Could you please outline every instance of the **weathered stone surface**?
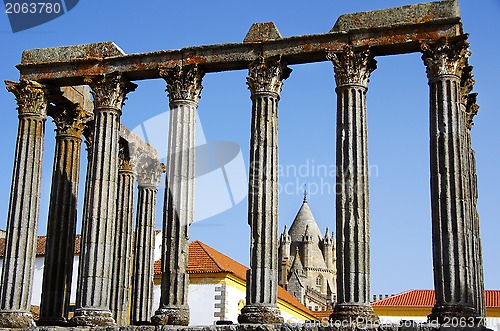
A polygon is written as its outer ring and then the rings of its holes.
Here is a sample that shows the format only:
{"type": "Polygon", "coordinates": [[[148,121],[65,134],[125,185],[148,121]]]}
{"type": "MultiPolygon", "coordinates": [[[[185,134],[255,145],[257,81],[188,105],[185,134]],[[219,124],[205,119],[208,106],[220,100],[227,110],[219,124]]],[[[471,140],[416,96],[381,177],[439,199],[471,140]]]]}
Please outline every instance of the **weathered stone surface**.
{"type": "MultiPolygon", "coordinates": [[[[379,321],[369,306],[369,227],[366,114],[366,85],[375,65],[373,56],[422,51],[428,74],[431,99],[431,181],[435,281],[437,301],[430,319],[440,321],[448,317],[474,317],[484,312],[482,268],[474,152],[470,140],[470,131],[477,108],[471,75],[457,2],[452,0],[342,16],[330,33],[282,38],[273,23],[258,23],[253,25],[243,43],[190,47],[179,50],[126,55],[112,42],[25,51],[22,58],[20,83],[7,82],[7,89],[16,95],[20,120],[6,242],[6,249],[0,296],[0,326],[27,327],[33,325],[29,311],[39,199],[44,123],[47,110],[47,89],[34,80],[53,86],[87,84],[92,86],[96,115],[94,120],[83,125],[67,120],[76,116],[71,106],[55,117],[60,149],[77,156],[76,142],[84,130],[90,160],[87,175],[77,307],[72,323],[84,326],[110,326],[115,324],[110,311],[111,263],[114,241],[107,240],[116,229],[117,142],[121,132],[127,135],[131,154],[158,155],[132,135],[120,129],[119,120],[125,95],[135,87],[123,77],[133,80],[163,77],[167,82],[171,110],[167,182],[163,231],[161,304],[152,321],[156,324],[188,325],[189,317],[187,302],[187,245],[189,225],[193,220],[195,116],[203,72],[211,72],[249,68],[248,82],[252,100],[252,129],[249,204],[249,223],[252,231],[251,268],[248,274],[247,301],[239,320],[254,324],[192,328],[186,330],[314,330],[356,330],[361,325],[337,326],[257,324],[282,322],[276,304],[277,264],[277,108],[282,82],[290,73],[285,65],[330,60],[334,63],[338,98],[337,143],[338,192],[337,197],[337,237],[339,272],[339,302],[331,321],[363,318],[366,324],[379,321]]],[[[159,175],[142,177],[138,218],[140,242],[147,246],[150,239],[153,203],[159,175]]],[[[135,273],[142,277],[137,294],[143,310],[148,311],[150,256],[137,251],[136,255],[144,269],[135,273]]],[[[61,96],[81,105],[89,101],[88,90],[66,87],[61,96]]],[[[56,150],[56,156],[71,166],[65,173],[71,176],[78,164],[56,150]]],[[[122,297],[116,299],[125,317],[126,283],[119,281],[122,297]]],[[[67,292],[59,292],[51,303],[64,310],[67,292]]],[[[414,327],[391,327],[390,330],[435,330],[431,323],[414,327]]],[[[68,243],[50,244],[53,249],[71,247],[72,225],[69,225],[68,243]]],[[[127,244],[121,244],[114,257],[127,255],[127,244]]],[[[72,179],[68,184],[69,198],[76,196],[72,179]]],[[[126,242],[130,242],[129,232],[118,229],[126,242]]],[[[74,214],[73,201],[64,204],[74,214]]],[[[174,326],[162,326],[154,329],[175,330],[174,326]]],[[[139,323],[145,322],[147,313],[142,313],[139,323]]],[[[66,318],[54,317],[54,324],[66,318]]]]}
{"type": "Polygon", "coordinates": [[[278,104],[282,84],[282,80],[288,77],[291,71],[278,57],[270,59],[260,58],[250,65],[247,81],[251,94],[252,104],[252,119],[251,132],[248,207],[248,222],[251,231],[250,268],[247,272],[246,303],[238,319],[241,323],[258,323],[260,318],[264,321],[270,321],[278,323],[283,321],[277,308],[278,270],[278,205],[278,104]]]}
{"type": "Polygon", "coordinates": [[[356,304],[343,303],[335,305],[334,312],[330,317],[330,321],[333,323],[338,322],[352,321],[357,326],[361,328],[369,328],[374,325],[378,323],[379,318],[374,312],[372,308],[369,304],[356,304]]]}
{"type": "Polygon", "coordinates": [[[466,115],[460,108],[460,79],[470,53],[464,37],[454,41],[441,40],[435,44],[422,44],[422,58],[427,68],[430,91],[430,147],[432,232],[433,248],[434,280],[436,296],[436,303],[429,318],[443,323],[448,318],[477,316],[472,296],[473,286],[470,270],[474,268],[468,248],[472,229],[470,188],[468,179],[469,171],[468,152],[466,147],[467,133],[466,115]]]}
{"type": "Polygon", "coordinates": [[[37,325],[65,325],[68,317],[70,300],[70,294],[73,266],[77,216],[78,189],[80,170],[80,155],[83,129],[92,118],[92,114],[66,98],[62,90],[51,93],[51,105],[47,111],[56,125],[56,142],[47,228],[47,236],[39,320],[37,325]]]}
{"type": "Polygon", "coordinates": [[[114,325],[110,310],[111,261],[113,256],[113,241],[108,240],[115,231],[117,182],[118,174],[118,145],[121,110],[126,93],[134,90],[136,85],[127,82],[120,73],[87,79],[87,83],[91,86],[94,99],[95,125],[92,144],[92,150],[88,178],[89,183],[86,194],[90,197],[86,201],[89,205],[85,207],[86,212],[82,224],[82,247],[80,257],[77,298],[76,308],[72,323],[78,325],[106,325],[114,325]]]}
{"type": "Polygon", "coordinates": [[[241,309],[241,313],[238,317],[238,322],[242,324],[247,324],[245,323],[254,324],[276,324],[283,323],[283,318],[281,315],[281,311],[276,307],[271,307],[263,305],[247,305],[241,309]]]}
{"type": "Polygon", "coordinates": [[[471,229],[469,229],[468,244],[469,260],[472,261],[472,267],[469,271],[470,281],[472,285],[471,300],[477,313],[482,317],[486,316],[484,289],[484,280],[482,260],[482,252],[480,234],[480,222],[477,207],[477,201],[478,197],[475,154],[472,144],[471,137],[471,131],[473,124],[473,118],[477,114],[479,107],[476,102],[477,93],[470,93],[473,89],[475,81],[472,72],[473,67],[467,64],[462,71],[460,86],[460,102],[461,110],[465,115],[466,134],[465,136],[464,153],[466,156],[465,170],[466,182],[466,189],[469,193],[470,200],[469,204],[470,208],[468,217],[470,217],[471,223],[471,229]]]}
{"type": "Polygon", "coordinates": [[[365,30],[373,30],[383,28],[393,28],[397,26],[412,25],[418,23],[425,23],[443,20],[455,22],[460,21],[460,11],[458,1],[453,0],[449,1],[431,2],[419,4],[403,6],[395,8],[341,15],[330,32],[365,30]]]}
{"type": "Polygon", "coordinates": [[[25,64],[44,63],[63,62],[72,60],[93,59],[99,59],[108,57],[121,56],[126,54],[113,42],[100,42],[98,43],[87,44],[68,46],[61,46],[53,48],[43,48],[39,49],[25,50],[22,55],[22,63],[25,64]]]}
{"type": "Polygon", "coordinates": [[[151,319],[151,323],[155,325],[172,325],[187,326],[189,323],[189,308],[161,308],[156,311],[154,316],[151,319]]]}
{"type": "Polygon", "coordinates": [[[47,90],[43,85],[30,81],[22,81],[18,83],[12,82],[6,82],[7,90],[15,95],[18,106],[19,122],[9,208],[7,223],[5,250],[2,273],[2,285],[0,293],[0,327],[25,327],[32,324],[30,309],[36,251],[37,228],[39,215],[40,199],[41,173],[47,103],[47,90]]]}
{"type": "Polygon", "coordinates": [[[35,325],[32,314],[27,312],[21,311],[0,311],[0,326],[3,328],[33,328],[35,325]]]}
{"type": "Polygon", "coordinates": [[[331,318],[335,320],[349,320],[361,316],[371,321],[378,319],[370,305],[370,246],[369,187],[366,95],[368,79],[371,73],[376,67],[376,63],[369,50],[356,51],[347,46],[343,53],[332,53],[327,57],[333,61],[336,82],[337,104],[336,166],[337,172],[336,184],[337,190],[336,194],[337,264],[337,304],[331,318]]]}
{"type": "Polygon", "coordinates": [[[138,160],[137,174],[138,184],[138,198],[136,228],[136,237],[134,251],[134,263],[131,314],[130,319],[131,324],[137,325],[150,323],[153,306],[154,251],[155,243],[156,203],[156,197],[161,176],[165,169],[163,165],[158,161],[145,156],[138,160]]]}
{"type": "MultiPolygon", "coordinates": [[[[325,61],[326,50],[340,51],[351,42],[370,47],[384,54],[400,54],[419,50],[419,43],[436,41],[442,37],[450,38],[463,33],[456,1],[442,1],[435,3],[417,5],[376,13],[356,13],[339,19],[334,32],[285,38],[255,42],[248,42],[192,47],[182,49],[125,55],[119,55],[119,50],[115,50],[115,46],[109,47],[114,52],[96,51],[94,44],[44,50],[36,50],[26,51],[22,64],[18,66],[23,79],[38,80],[43,81],[48,80],[60,85],[71,84],[82,84],[85,76],[100,74],[109,74],[115,71],[123,72],[129,79],[139,79],[160,78],[160,68],[172,69],[177,65],[200,65],[207,72],[245,69],[260,56],[267,58],[280,55],[288,64],[294,64],[325,61]],[[48,68],[43,62],[52,60],[57,61],[48,68]],[[107,56],[114,56],[103,61],[99,58],[107,56]],[[87,47],[90,51],[90,56],[84,55],[87,47]],[[392,31],[388,36],[387,30],[392,31]]],[[[273,29],[268,29],[269,34],[273,37],[277,36],[273,29]]],[[[268,38],[262,35],[256,38],[268,38]]]]}
{"type": "Polygon", "coordinates": [[[201,82],[204,73],[195,66],[177,67],[172,70],[162,70],[161,74],[167,83],[167,89],[170,103],[170,121],[168,143],[167,168],[163,221],[162,264],[162,272],[160,306],[152,319],[152,323],[158,325],[166,324],[189,325],[189,310],[187,300],[187,294],[189,279],[187,274],[189,227],[194,219],[194,204],[195,164],[196,160],[195,151],[196,110],[202,87],[201,82]]]}
{"type": "Polygon", "coordinates": [[[130,290],[132,278],[131,275],[132,270],[133,240],[134,193],[135,171],[135,160],[131,159],[127,142],[120,138],[119,145],[119,161],[118,176],[117,199],[117,210],[115,234],[111,288],[110,309],[117,325],[124,325],[128,324],[129,318],[129,310],[131,299],[130,290]]]}
{"type": "Polygon", "coordinates": [[[111,326],[116,325],[114,320],[109,310],[87,309],[80,309],[78,312],[69,322],[70,325],[79,326],[79,327],[86,326],[92,327],[101,326],[111,326]]]}
{"type": "Polygon", "coordinates": [[[282,39],[282,37],[276,26],[273,22],[267,22],[265,23],[254,23],[251,27],[243,41],[246,42],[264,42],[272,40],[282,39]]]}

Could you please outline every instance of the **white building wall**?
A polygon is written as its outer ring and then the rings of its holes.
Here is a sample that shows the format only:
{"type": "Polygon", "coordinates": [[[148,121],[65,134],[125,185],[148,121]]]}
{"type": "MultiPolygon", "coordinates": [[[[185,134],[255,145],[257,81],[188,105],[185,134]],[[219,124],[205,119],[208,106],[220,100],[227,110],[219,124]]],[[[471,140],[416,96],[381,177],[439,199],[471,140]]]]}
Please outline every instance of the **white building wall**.
{"type": "MultiPolygon", "coordinates": [[[[188,303],[190,310],[190,326],[199,325],[211,325],[215,324],[215,321],[220,319],[214,316],[214,313],[219,310],[214,307],[216,302],[215,297],[215,288],[218,284],[190,284],[188,288],[188,303]]],[[[154,310],[158,309],[160,302],[161,288],[161,284],[154,284],[153,295],[154,300],[153,307],[154,310]]],[[[154,314],[153,310],[152,314],[154,314]]]]}
{"type": "Polygon", "coordinates": [[[232,323],[237,323],[239,313],[238,306],[242,300],[244,305],[245,302],[246,294],[243,290],[233,286],[227,285],[226,288],[226,304],[227,314],[225,319],[234,322],[232,323]]]}
{"type": "MultiPolygon", "coordinates": [[[[33,281],[32,299],[31,304],[34,305],[39,306],[41,301],[42,285],[43,275],[44,261],[44,257],[37,257],[35,260],[34,276],[33,281]]],[[[79,256],[75,256],[74,258],[73,273],[72,278],[71,291],[70,302],[75,304],[76,298],[76,294],[77,280],[79,260],[79,256]]],[[[3,267],[3,257],[0,260],[0,274],[3,267]]]]}
{"type": "Polygon", "coordinates": [[[190,284],[188,288],[188,302],[190,310],[190,326],[199,325],[213,325],[219,318],[214,316],[214,313],[220,309],[214,307],[216,303],[215,296],[215,287],[219,284],[190,284]]]}

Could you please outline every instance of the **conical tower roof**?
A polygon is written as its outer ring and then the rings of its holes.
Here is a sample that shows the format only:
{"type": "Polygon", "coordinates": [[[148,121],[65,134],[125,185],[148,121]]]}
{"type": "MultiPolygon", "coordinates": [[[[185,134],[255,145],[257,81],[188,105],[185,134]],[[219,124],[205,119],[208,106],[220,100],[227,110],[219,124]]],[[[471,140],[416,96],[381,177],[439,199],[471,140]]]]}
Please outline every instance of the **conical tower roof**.
{"type": "Polygon", "coordinates": [[[309,235],[313,236],[313,244],[314,242],[317,246],[323,237],[320,230],[310,209],[307,202],[305,197],[302,204],[288,232],[291,238],[292,243],[297,242],[301,242],[305,233],[307,229],[309,235]]]}
{"type": "Polygon", "coordinates": [[[306,234],[312,238],[311,242],[307,244],[311,254],[311,258],[309,264],[303,267],[322,268],[326,268],[326,266],[321,248],[323,236],[308,205],[306,197],[305,196],[303,202],[288,232],[291,239],[290,249],[292,253],[298,247],[302,253],[304,245],[303,240],[306,234]]]}

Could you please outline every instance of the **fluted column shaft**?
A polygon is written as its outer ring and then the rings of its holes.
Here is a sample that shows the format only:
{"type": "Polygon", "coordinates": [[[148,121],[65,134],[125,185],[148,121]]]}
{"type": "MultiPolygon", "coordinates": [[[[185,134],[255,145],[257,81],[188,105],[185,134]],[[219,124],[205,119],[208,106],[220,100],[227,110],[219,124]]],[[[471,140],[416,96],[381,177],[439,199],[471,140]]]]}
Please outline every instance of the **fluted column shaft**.
{"type": "Polygon", "coordinates": [[[37,229],[39,214],[42,161],[47,102],[45,87],[33,81],[22,81],[18,83],[6,81],[7,90],[15,95],[17,101],[19,122],[12,181],[10,201],[7,222],[7,229],[2,274],[2,284],[0,294],[0,327],[9,328],[23,328],[32,326],[33,320],[30,310],[37,242],[37,229]]]}
{"type": "Polygon", "coordinates": [[[91,163],[89,176],[88,195],[86,210],[82,226],[82,247],[80,257],[77,297],[77,308],[71,322],[76,325],[102,326],[115,324],[110,309],[110,296],[111,274],[113,251],[113,238],[115,231],[117,182],[118,174],[118,141],[121,110],[126,93],[134,89],[136,85],[127,82],[120,74],[110,74],[85,80],[91,86],[94,99],[95,124],[92,145],[91,163]]]}
{"type": "Polygon", "coordinates": [[[474,308],[471,273],[473,267],[469,251],[470,247],[469,239],[472,234],[472,227],[470,199],[470,187],[468,181],[468,156],[466,152],[466,117],[460,106],[460,76],[469,55],[468,45],[465,41],[447,42],[443,40],[436,45],[422,45],[423,59],[427,69],[430,91],[430,150],[432,230],[434,277],[436,303],[429,318],[443,322],[452,317],[475,317],[477,314],[474,308]]]}
{"type": "Polygon", "coordinates": [[[157,161],[148,158],[139,160],[138,179],[138,198],[136,228],[136,235],[134,251],[134,265],[132,295],[131,316],[131,324],[137,325],[144,324],[149,324],[152,315],[153,295],[155,231],[156,215],[156,198],[160,177],[163,171],[161,164],[157,161]]]}
{"type": "Polygon", "coordinates": [[[250,268],[247,272],[246,305],[242,310],[238,319],[240,323],[282,323],[283,319],[277,306],[278,274],[278,171],[278,103],[283,79],[287,78],[291,71],[281,61],[280,57],[267,60],[260,58],[250,64],[247,81],[251,94],[252,108],[248,208],[248,222],[251,231],[250,268]]]}
{"type": "Polygon", "coordinates": [[[166,80],[170,107],[170,122],[168,142],[166,182],[163,218],[162,267],[162,275],[160,305],[152,319],[153,324],[160,325],[189,325],[189,309],[187,301],[187,294],[189,282],[189,277],[186,272],[188,260],[188,251],[189,227],[194,218],[195,174],[195,145],[196,111],[200,94],[202,88],[201,83],[203,73],[195,66],[181,67],[177,66],[171,70],[160,70],[161,76],[166,80]]]}
{"type": "Polygon", "coordinates": [[[66,325],[69,311],[74,255],[77,215],[78,188],[80,173],[80,158],[82,135],[86,122],[91,118],[91,114],[73,104],[67,103],[49,111],[56,125],[56,141],[48,219],[45,257],[40,308],[40,318],[37,325],[66,325]]]}
{"type": "Polygon", "coordinates": [[[337,95],[336,182],[337,190],[336,194],[337,264],[337,303],[332,318],[340,320],[353,319],[370,321],[378,319],[370,305],[370,230],[369,197],[368,148],[366,96],[368,80],[372,71],[376,69],[376,62],[370,54],[369,50],[354,51],[351,47],[346,47],[343,53],[329,54],[328,58],[333,62],[337,87],[336,91],[337,95]]]}
{"type": "Polygon", "coordinates": [[[127,155],[121,155],[119,162],[118,177],[117,204],[117,216],[113,260],[111,294],[111,300],[110,304],[112,313],[117,325],[127,325],[129,320],[129,310],[131,297],[130,293],[132,264],[133,242],[134,193],[134,188],[135,174],[134,170],[135,166],[133,161],[127,155]]]}
{"type": "Polygon", "coordinates": [[[471,233],[469,242],[470,248],[470,260],[472,263],[472,267],[470,271],[473,292],[471,296],[474,307],[479,316],[485,317],[484,279],[482,259],[482,252],[480,234],[480,221],[477,206],[478,193],[477,186],[476,165],[474,148],[472,148],[471,131],[473,124],[473,117],[477,114],[479,107],[476,102],[477,93],[471,93],[475,82],[472,72],[473,67],[467,65],[462,72],[460,88],[461,100],[461,108],[465,115],[465,121],[466,129],[464,152],[467,157],[467,167],[468,173],[466,173],[468,185],[470,202],[470,209],[469,213],[471,220],[471,233]]]}

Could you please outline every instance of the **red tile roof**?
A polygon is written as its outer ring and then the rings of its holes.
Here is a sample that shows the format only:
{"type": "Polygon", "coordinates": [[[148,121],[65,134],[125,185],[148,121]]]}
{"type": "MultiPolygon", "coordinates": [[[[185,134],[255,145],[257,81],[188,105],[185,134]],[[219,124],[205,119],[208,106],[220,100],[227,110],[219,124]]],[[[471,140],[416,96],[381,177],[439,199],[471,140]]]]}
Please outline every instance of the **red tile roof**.
{"type": "MultiPolygon", "coordinates": [[[[192,275],[197,274],[222,273],[229,273],[244,281],[246,280],[246,272],[248,268],[200,241],[194,241],[189,244],[188,259],[188,266],[187,273],[192,275]]],[[[278,290],[278,297],[285,302],[309,314],[314,316],[316,313],[310,310],[283,288],[279,285],[278,290]]],[[[161,261],[155,261],[154,267],[155,275],[161,275],[161,261]]]]}
{"type": "MultiPolygon", "coordinates": [[[[38,236],[37,240],[36,255],[36,256],[41,257],[45,255],[46,241],[47,237],[45,236],[38,236]]],[[[81,235],[76,235],[75,240],[74,254],[76,255],[80,254],[81,235]]],[[[5,238],[0,238],[0,257],[3,257],[5,252],[5,238]]]]}
{"type": "MultiPolygon", "coordinates": [[[[371,305],[377,307],[385,306],[398,307],[396,306],[405,307],[433,307],[436,303],[434,290],[409,290],[371,303],[371,305]]],[[[486,307],[500,307],[500,290],[485,290],[485,299],[486,307]]]]}

